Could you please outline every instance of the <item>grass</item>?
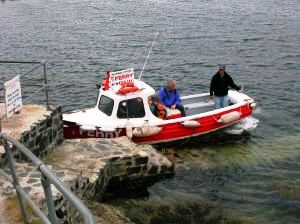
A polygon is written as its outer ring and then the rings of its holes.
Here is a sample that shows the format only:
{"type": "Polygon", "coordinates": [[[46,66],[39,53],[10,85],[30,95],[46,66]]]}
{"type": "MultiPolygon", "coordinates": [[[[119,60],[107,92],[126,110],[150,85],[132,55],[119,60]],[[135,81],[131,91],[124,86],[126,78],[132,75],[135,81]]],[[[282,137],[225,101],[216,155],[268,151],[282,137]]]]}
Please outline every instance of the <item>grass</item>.
{"type": "MultiPolygon", "coordinates": [[[[16,224],[23,223],[23,219],[21,213],[18,200],[16,196],[11,196],[4,200],[4,212],[11,222],[9,223],[14,224],[16,224]]],[[[26,205],[25,203],[25,209],[30,220],[29,223],[32,224],[42,224],[42,222],[34,217],[34,214],[32,210],[27,203],[26,205]]]]}

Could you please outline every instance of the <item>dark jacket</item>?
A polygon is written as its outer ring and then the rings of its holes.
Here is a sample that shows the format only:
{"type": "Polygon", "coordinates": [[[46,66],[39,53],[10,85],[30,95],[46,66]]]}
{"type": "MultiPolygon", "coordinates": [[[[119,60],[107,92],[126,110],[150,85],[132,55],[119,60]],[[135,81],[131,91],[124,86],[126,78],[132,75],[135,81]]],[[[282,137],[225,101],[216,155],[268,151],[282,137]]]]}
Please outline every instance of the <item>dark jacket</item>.
{"type": "Polygon", "coordinates": [[[213,77],[211,81],[210,90],[210,95],[213,96],[213,95],[218,96],[224,96],[228,95],[229,86],[234,89],[236,90],[240,90],[241,88],[236,85],[231,77],[225,72],[225,74],[222,78],[220,75],[218,71],[213,77]]]}

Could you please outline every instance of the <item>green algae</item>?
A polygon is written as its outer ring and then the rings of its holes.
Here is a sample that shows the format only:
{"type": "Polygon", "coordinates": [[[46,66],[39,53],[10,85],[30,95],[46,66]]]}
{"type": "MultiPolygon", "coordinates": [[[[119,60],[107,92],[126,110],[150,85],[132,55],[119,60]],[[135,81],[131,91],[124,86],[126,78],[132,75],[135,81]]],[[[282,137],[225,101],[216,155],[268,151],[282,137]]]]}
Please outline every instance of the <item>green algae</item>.
{"type": "Polygon", "coordinates": [[[247,217],[240,213],[233,212],[233,211],[227,208],[222,207],[216,203],[208,201],[192,200],[178,200],[173,202],[163,203],[158,205],[147,202],[139,203],[139,206],[135,206],[129,207],[125,210],[125,215],[129,218],[134,222],[138,224],[158,224],[156,223],[165,224],[191,224],[195,223],[210,224],[219,224],[217,223],[227,224],[231,223],[232,224],[238,223],[243,224],[250,224],[254,223],[251,219],[247,217]]]}
{"type": "Polygon", "coordinates": [[[300,187],[299,183],[294,182],[290,181],[280,181],[282,182],[276,181],[278,182],[273,182],[271,186],[271,190],[275,191],[281,198],[290,199],[300,200],[300,187]]]}

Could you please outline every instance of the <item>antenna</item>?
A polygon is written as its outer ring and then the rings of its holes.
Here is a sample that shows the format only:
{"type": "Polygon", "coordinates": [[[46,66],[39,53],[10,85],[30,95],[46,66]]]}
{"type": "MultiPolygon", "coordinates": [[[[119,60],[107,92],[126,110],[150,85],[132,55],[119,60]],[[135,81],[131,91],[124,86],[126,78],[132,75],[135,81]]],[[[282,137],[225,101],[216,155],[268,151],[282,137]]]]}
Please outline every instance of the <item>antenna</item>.
{"type": "Polygon", "coordinates": [[[156,39],[159,33],[159,31],[157,31],[154,38],[152,42],[152,44],[149,51],[146,59],[140,74],[139,76],[139,80],[140,80],[146,65],[151,52],[154,45],[156,39]]]}

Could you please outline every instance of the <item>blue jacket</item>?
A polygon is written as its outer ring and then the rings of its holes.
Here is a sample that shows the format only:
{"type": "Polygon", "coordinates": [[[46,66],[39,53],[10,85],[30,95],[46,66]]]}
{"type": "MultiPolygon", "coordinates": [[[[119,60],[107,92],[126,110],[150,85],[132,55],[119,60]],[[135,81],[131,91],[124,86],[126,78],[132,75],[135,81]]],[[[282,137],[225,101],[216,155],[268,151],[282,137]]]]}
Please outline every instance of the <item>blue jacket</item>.
{"type": "Polygon", "coordinates": [[[181,103],[181,101],[180,96],[177,90],[171,91],[170,93],[166,90],[165,86],[164,88],[161,88],[158,95],[159,95],[160,102],[166,106],[166,107],[170,107],[174,104],[176,104],[178,107],[181,103]]]}

